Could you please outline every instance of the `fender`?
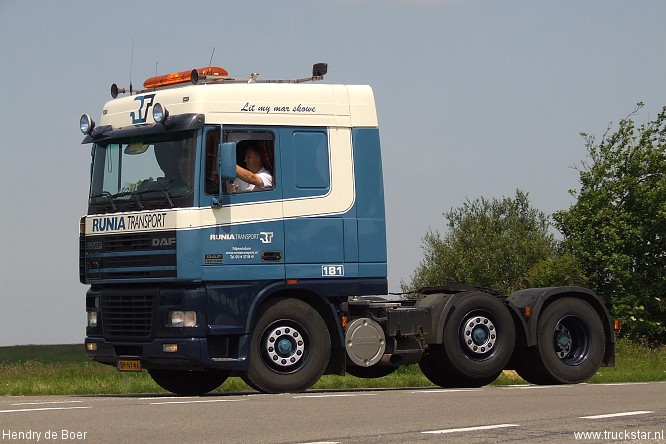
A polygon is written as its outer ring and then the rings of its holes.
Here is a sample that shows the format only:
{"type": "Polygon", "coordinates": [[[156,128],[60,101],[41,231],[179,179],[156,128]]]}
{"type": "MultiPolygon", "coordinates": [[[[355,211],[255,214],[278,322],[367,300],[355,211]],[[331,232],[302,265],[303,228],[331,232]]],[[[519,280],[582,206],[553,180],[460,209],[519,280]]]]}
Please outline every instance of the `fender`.
{"type": "Polygon", "coordinates": [[[615,336],[610,315],[605,303],[596,293],[588,289],[580,287],[549,287],[545,288],[534,288],[519,290],[508,296],[508,303],[518,309],[523,319],[527,318],[526,341],[527,347],[536,346],[537,326],[540,315],[544,308],[554,301],[563,297],[573,297],[581,299],[590,304],[598,314],[602,322],[606,336],[606,349],[603,361],[606,366],[614,366],[614,350],[615,336]],[[529,317],[525,316],[525,310],[529,306],[530,313],[529,317]]]}
{"type": "Polygon", "coordinates": [[[423,335],[426,344],[441,344],[443,341],[443,327],[445,320],[453,305],[460,297],[460,293],[454,294],[435,293],[429,294],[418,300],[415,306],[424,309],[426,313],[426,322],[423,328],[423,335]]]}
{"type": "Polygon", "coordinates": [[[273,282],[257,292],[251,303],[245,319],[244,333],[251,336],[259,307],[267,300],[278,297],[290,297],[299,299],[313,306],[321,315],[329,330],[331,337],[331,358],[326,373],[344,375],[345,369],[346,355],[343,329],[338,312],[338,305],[347,300],[347,296],[342,297],[339,295],[374,294],[380,294],[386,288],[386,279],[354,279],[346,281],[338,281],[333,286],[330,280],[304,280],[292,285],[284,281],[273,282]]]}
{"type": "MultiPolygon", "coordinates": [[[[268,285],[260,290],[253,299],[245,320],[245,324],[244,333],[251,334],[259,307],[269,298],[282,296],[293,297],[308,303],[318,310],[328,325],[328,319],[338,319],[336,304],[332,303],[329,296],[323,291],[325,287],[330,287],[330,281],[318,282],[320,281],[307,281],[306,285],[300,284],[288,284],[284,281],[279,281],[268,285]]],[[[344,336],[341,325],[336,321],[338,333],[340,339],[340,343],[344,343],[344,336]]]]}
{"type": "MultiPolygon", "coordinates": [[[[424,331],[425,342],[429,344],[439,344],[443,343],[443,337],[444,325],[454,305],[462,298],[470,296],[472,294],[482,293],[491,296],[497,297],[504,302],[510,312],[515,323],[521,325],[523,332],[527,330],[526,323],[521,311],[512,304],[506,301],[506,297],[484,291],[475,291],[472,289],[452,294],[438,293],[429,294],[417,302],[416,306],[426,310],[426,325],[427,331],[424,331]]],[[[517,331],[520,325],[516,325],[517,331]]]]}

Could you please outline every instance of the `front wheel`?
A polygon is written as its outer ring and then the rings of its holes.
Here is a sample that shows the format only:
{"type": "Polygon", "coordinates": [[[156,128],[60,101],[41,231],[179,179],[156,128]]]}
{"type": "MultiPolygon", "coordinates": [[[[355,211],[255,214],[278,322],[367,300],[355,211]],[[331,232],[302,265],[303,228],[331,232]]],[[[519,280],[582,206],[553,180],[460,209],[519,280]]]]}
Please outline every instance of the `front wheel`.
{"type": "Polygon", "coordinates": [[[250,347],[248,372],[242,377],[250,386],[262,392],[269,393],[299,392],[307,390],[319,379],[327,367],[330,355],[331,346],[329,333],[326,325],[320,314],[310,305],[298,299],[277,299],[266,304],[260,311],[254,328],[250,347]]]}
{"type": "Polygon", "coordinates": [[[173,393],[184,396],[198,396],[209,392],[220,386],[229,377],[229,372],[222,370],[194,371],[178,370],[148,369],[148,372],[155,382],[164,389],[173,393]]]}

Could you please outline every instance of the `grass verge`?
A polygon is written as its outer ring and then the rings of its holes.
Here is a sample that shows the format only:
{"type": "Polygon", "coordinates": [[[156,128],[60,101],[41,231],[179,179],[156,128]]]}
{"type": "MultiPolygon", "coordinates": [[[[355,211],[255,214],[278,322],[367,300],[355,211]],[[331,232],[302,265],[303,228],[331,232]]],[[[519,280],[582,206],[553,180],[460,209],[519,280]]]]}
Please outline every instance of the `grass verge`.
{"type": "MultiPolygon", "coordinates": [[[[82,345],[58,345],[54,346],[32,346],[0,347],[0,396],[15,395],[72,395],[150,393],[164,393],[163,389],[156,385],[147,373],[118,373],[112,367],[88,361],[82,345]]],[[[621,339],[616,346],[616,368],[603,368],[591,379],[590,383],[603,383],[657,381],[666,380],[666,347],[652,348],[621,339]]],[[[391,375],[377,379],[362,379],[351,376],[323,376],[312,389],[336,389],[410,387],[430,387],[434,386],[423,376],[417,364],[400,368],[391,375]]],[[[222,391],[248,391],[252,390],[239,378],[229,378],[218,390],[222,391]]],[[[520,384],[525,383],[514,371],[505,371],[492,385],[520,384]]]]}

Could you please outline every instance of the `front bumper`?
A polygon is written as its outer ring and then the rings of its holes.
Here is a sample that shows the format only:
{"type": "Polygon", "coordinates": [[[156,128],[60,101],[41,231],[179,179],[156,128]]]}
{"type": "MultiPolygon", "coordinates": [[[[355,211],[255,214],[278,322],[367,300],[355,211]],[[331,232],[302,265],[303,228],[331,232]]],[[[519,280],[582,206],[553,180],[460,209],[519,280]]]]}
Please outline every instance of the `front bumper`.
{"type": "MultiPolygon", "coordinates": [[[[99,337],[87,337],[85,341],[87,354],[90,359],[104,364],[116,366],[119,360],[140,360],[142,368],[149,369],[193,370],[214,369],[221,369],[242,372],[247,371],[247,347],[249,343],[249,336],[242,336],[235,338],[237,346],[232,356],[226,356],[222,353],[215,353],[219,349],[216,344],[210,343],[208,338],[157,338],[150,342],[109,342],[99,337]]],[[[215,339],[214,343],[221,342],[215,339]]]]}

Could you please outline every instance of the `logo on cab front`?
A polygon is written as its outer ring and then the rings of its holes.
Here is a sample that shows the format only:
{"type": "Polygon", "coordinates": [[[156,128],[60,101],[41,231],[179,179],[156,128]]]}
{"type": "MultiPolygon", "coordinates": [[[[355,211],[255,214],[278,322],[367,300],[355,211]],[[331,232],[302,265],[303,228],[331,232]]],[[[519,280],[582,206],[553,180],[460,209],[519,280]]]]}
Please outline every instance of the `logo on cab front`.
{"type": "Polygon", "coordinates": [[[153,247],[172,246],[176,244],[176,238],[174,237],[163,237],[161,238],[156,238],[152,239],[151,243],[153,247]]]}
{"type": "Polygon", "coordinates": [[[149,110],[152,106],[155,98],[155,94],[149,94],[141,96],[136,96],[134,101],[139,101],[139,110],[130,112],[130,116],[132,120],[132,124],[146,123],[149,110]]]}

